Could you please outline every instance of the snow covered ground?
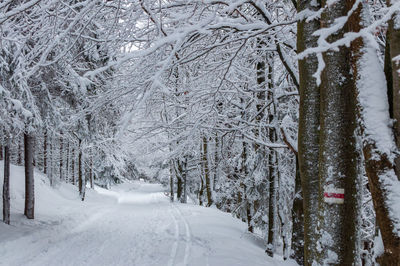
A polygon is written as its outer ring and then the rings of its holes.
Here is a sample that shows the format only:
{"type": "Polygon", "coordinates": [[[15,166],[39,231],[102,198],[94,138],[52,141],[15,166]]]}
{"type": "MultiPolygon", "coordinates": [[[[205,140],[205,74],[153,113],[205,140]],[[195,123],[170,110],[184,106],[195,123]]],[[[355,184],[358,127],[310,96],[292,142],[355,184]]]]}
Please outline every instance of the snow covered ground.
{"type": "MultiPolygon", "coordinates": [[[[246,224],[216,209],[202,207],[190,204],[185,205],[177,203],[171,204],[163,192],[164,188],[160,185],[141,182],[126,183],[109,190],[98,188],[87,192],[86,202],[79,201],[75,186],[62,183],[55,188],[50,187],[46,177],[37,172],[35,178],[36,206],[35,220],[28,220],[23,217],[24,189],[24,171],[22,167],[11,166],[11,226],[0,223],[0,265],[141,265],[205,265],[228,266],[241,265],[245,266],[262,265],[296,265],[294,261],[285,262],[270,258],[265,254],[261,245],[246,232],[246,224]]],[[[0,162],[0,180],[2,185],[3,166],[0,162]]]]}

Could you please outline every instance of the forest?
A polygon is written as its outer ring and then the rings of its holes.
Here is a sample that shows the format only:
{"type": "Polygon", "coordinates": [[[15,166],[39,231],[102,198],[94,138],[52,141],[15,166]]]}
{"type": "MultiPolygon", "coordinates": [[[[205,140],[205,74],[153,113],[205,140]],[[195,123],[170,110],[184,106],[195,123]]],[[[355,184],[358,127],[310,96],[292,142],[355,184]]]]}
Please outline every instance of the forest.
{"type": "MultiPolygon", "coordinates": [[[[2,164],[3,188],[2,192],[3,232],[13,224],[13,169],[24,168],[22,187],[25,219],[36,219],[37,173],[42,174],[55,192],[59,186],[71,185],[76,193],[75,201],[85,205],[95,189],[108,190],[119,185],[140,180],[152,184],[161,183],[175,216],[182,215],[180,208],[193,204],[227,213],[245,225],[246,234],[262,241],[260,255],[295,262],[299,265],[400,265],[400,0],[62,0],[1,0],[0,5],[0,158],[2,164]]],[[[183,265],[206,265],[191,263],[186,248],[183,265]]],[[[119,265],[140,265],[122,261],[119,265]]],[[[169,265],[180,265],[172,258],[169,265]]],[[[223,261],[216,265],[235,265],[223,261]]],[[[180,244],[174,253],[179,255],[180,244]]]]}

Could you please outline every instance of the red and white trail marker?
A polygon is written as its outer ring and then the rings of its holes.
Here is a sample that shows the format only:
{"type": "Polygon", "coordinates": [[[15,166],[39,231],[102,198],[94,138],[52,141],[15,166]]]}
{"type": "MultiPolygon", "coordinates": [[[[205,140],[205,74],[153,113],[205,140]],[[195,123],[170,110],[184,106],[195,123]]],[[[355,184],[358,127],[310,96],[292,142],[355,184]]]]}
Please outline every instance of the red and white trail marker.
{"type": "Polygon", "coordinates": [[[326,203],[335,204],[343,204],[344,202],[344,189],[331,187],[329,188],[325,188],[324,193],[324,200],[326,203]]]}

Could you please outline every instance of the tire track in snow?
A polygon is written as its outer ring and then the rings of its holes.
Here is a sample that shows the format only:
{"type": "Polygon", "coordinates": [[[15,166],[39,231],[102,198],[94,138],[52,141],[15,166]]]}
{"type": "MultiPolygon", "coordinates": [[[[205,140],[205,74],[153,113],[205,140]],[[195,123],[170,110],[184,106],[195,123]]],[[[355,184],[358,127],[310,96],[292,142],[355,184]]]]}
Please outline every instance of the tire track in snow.
{"type": "Polygon", "coordinates": [[[183,263],[185,266],[189,265],[189,259],[191,251],[191,246],[192,242],[191,231],[189,225],[187,221],[180,210],[175,204],[171,204],[178,214],[179,218],[183,223],[185,228],[185,247],[183,263]]]}
{"type": "MultiPolygon", "coordinates": [[[[175,240],[171,250],[170,260],[169,258],[168,266],[173,266],[177,256],[178,245],[179,241],[179,232],[180,234],[178,222],[175,215],[173,214],[172,207],[171,208],[170,215],[171,215],[175,225],[175,232],[174,236],[175,240]]],[[[173,206],[173,203],[170,204],[173,206]]]]}

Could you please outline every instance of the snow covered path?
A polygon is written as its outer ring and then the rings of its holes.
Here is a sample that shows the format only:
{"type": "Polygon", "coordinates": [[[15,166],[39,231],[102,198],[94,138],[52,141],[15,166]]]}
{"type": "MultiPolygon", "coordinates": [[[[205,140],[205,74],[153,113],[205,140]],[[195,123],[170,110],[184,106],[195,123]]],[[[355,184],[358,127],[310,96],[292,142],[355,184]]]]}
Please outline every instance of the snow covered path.
{"type": "MultiPolygon", "coordinates": [[[[51,188],[40,179],[35,182],[37,194],[37,214],[35,220],[27,220],[21,215],[23,194],[20,188],[12,189],[13,208],[11,226],[0,224],[0,265],[145,265],[214,265],[218,266],[229,265],[296,265],[292,262],[283,262],[272,259],[265,255],[261,246],[245,232],[245,224],[215,209],[201,207],[189,204],[185,205],[177,203],[171,204],[163,192],[161,185],[136,182],[129,184],[122,184],[110,191],[99,188],[94,191],[88,192],[87,201],[81,202],[76,199],[74,187],[64,184],[55,189],[51,188]]],[[[13,186],[21,185],[21,180],[14,179],[13,186]]]]}

